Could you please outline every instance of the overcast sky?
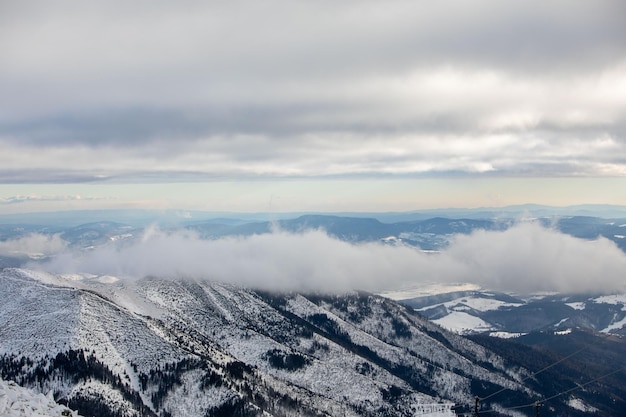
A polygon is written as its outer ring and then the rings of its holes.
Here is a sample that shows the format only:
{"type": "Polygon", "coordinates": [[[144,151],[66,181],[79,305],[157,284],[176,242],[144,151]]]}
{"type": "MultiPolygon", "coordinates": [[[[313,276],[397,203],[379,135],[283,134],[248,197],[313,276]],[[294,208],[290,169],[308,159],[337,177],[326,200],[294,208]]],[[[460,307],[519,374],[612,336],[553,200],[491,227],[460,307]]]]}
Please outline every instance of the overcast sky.
{"type": "Polygon", "coordinates": [[[0,213],[70,208],[146,207],[244,211],[353,210],[408,210],[421,208],[494,206],[527,202],[560,205],[587,203],[626,204],[626,4],[623,0],[479,1],[195,1],[54,1],[4,0],[0,2],[0,213]]]}

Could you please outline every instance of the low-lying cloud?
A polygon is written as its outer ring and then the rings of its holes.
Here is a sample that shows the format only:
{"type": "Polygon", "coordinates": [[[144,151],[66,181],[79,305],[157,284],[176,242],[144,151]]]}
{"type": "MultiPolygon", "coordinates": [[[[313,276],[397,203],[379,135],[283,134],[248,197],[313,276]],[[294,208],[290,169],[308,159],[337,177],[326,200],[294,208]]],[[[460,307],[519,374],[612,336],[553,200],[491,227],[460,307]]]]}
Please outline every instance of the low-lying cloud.
{"type": "Polygon", "coordinates": [[[50,256],[59,253],[63,253],[67,248],[67,242],[62,239],[59,235],[48,235],[34,233],[5,241],[0,241],[0,256],[37,258],[41,257],[50,256]]]}
{"type": "Polygon", "coordinates": [[[214,240],[203,240],[188,232],[166,233],[155,229],[147,231],[142,238],[123,246],[108,245],[85,253],[65,251],[43,265],[48,270],[59,273],[87,273],[131,278],[150,277],[207,279],[260,288],[287,291],[291,290],[338,291],[357,289],[380,291],[418,286],[422,284],[471,282],[488,289],[528,293],[551,291],[569,293],[625,291],[626,255],[607,239],[590,241],[578,239],[532,223],[523,223],[502,232],[478,231],[470,235],[457,235],[446,250],[436,254],[428,254],[411,247],[386,245],[379,243],[352,244],[331,237],[319,229],[297,234],[282,232],[244,237],[231,237],[214,240]]]}
{"type": "Polygon", "coordinates": [[[592,241],[579,239],[533,223],[518,225],[503,232],[478,231],[470,235],[458,235],[444,255],[452,261],[463,265],[464,281],[473,282],[489,288],[520,292],[555,291],[567,293],[625,291],[626,255],[611,241],[603,237],[592,241]]]}

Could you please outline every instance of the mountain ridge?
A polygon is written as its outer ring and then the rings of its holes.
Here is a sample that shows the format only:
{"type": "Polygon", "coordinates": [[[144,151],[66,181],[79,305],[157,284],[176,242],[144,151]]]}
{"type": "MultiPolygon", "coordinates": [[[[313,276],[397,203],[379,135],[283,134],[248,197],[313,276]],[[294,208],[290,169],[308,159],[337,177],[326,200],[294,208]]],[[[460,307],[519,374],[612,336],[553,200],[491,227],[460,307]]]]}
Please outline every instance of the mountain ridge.
{"type": "MultiPolygon", "coordinates": [[[[454,416],[453,403],[468,411],[474,397],[505,389],[508,395],[483,404],[511,416],[505,408],[537,400],[544,388],[527,379],[533,372],[461,336],[450,333],[391,300],[364,292],[337,294],[312,294],[263,292],[209,281],[147,278],[131,282],[105,277],[62,276],[18,269],[3,269],[0,278],[6,291],[1,295],[0,319],[12,325],[4,329],[0,345],[0,366],[3,376],[40,391],[53,390],[57,398],[85,413],[100,409],[100,415],[152,415],[162,417],[196,415],[230,415],[309,415],[414,416],[429,407],[442,416],[454,416]],[[41,340],[46,331],[59,336],[54,344],[41,340]],[[20,307],[29,299],[34,309],[20,307]]],[[[567,405],[567,399],[556,399],[550,405],[561,415],[584,415],[567,405]]],[[[601,410],[605,400],[593,399],[593,406],[601,410]]],[[[584,392],[574,397],[586,404],[589,398],[584,392]]]]}
{"type": "Polygon", "coordinates": [[[113,221],[127,223],[136,227],[144,227],[151,224],[176,225],[183,225],[220,218],[227,222],[239,221],[244,222],[272,221],[293,218],[306,215],[328,215],[342,217],[373,218],[385,223],[426,220],[434,217],[455,218],[463,217],[473,219],[498,218],[503,217],[517,219],[524,217],[583,216],[606,218],[626,218],[626,206],[605,204],[586,204],[567,206],[555,206],[535,204],[521,204],[499,207],[449,208],[433,208],[394,212],[371,212],[367,211],[353,212],[240,212],[208,211],[177,209],[166,210],[128,209],[88,210],[77,210],[0,214],[0,224],[37,224],[43,226],[53,226],[72,227],[87,223],[101,221],[113,221]]]}

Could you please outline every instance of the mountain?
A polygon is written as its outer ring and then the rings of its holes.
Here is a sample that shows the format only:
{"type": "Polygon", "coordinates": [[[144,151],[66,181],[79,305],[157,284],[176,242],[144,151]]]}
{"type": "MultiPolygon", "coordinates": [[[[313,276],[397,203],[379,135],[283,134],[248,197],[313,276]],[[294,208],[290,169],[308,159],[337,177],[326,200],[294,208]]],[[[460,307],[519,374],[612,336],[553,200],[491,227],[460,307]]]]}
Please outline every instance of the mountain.
{"type": "MultiPolygon", "coordinates": [[[[438,251],[446,248],[456,236],[483,230],[492,231],[503,231],[519,223],[519,217],[486,217],[482,218],[456,217],[435,217],[417,220],[392,222],[383,222],[374,217],[308,214],[291,218],[287,216],[270,221],[247,220],[223,217],[200,220],[190,220],[175,222],[168,221],[152,223],[169,232],[185,230],[195,232],[201,239],[217,239],[225,237],[266,234],[278,230],[295,233],[311,230],[324,230],[329,236],[352,243],[381,242],[389,244],[413,246],[425,251],[438,251]]],[[[115,241],[140,237],[150,226],[139,221],[125,222],[121,220],[101,220],[73,225],[55,225],[31,223],[16,223],[11,221],[12,216],[0,216],[0,242],[23,238],[35,234],[58,236],[74,248],[88,249],[115,241]]],[[[550,216],[532,219],[547,227],[578,238],[590,240],[602,237],[614,242],[622,251],[626,252],[626,218],[606,218],[582,216],[550,216]]],[[[0,252],[0,266],[19,266],[21,257],[0,252]]],[[[78,219],[87,215],[83,213],[78,219]]]]}
{"type": "MultiPolygon", "coordinates": [[[[576,216],[572,217],[560,217],[556,223],[558,230],[569,235],[583,239],[595,239],[602,237],[613,241],[621,250],[626,252],[626,219],[621,218],[615,219],[605,219],[596,217],[582,216],[576,216]]],[[[543,219],[544,225],[549,226],[550,224],[547,219],[543,219]]]]}
{"type": "MultiPolygon", "coordinates": [[[[484,218],[480,219],[435,217],[421,220],[384,223],[374,218],[358,217],[347,217],[328,215],[304,215],[293,219],[235,224],[217,221],[195,222],[185,227],[196,232],[203,238],[212,239],[228,236],[247,236],[268,233],[274,230],[281,230],[296,233],[313,229],[322,229],[335,238],[350,242],[370,242],[379,241],[396,244],[404,244],[417,247],[423,250],[440,250],[446,247],[457,234],[470,234],[478,230],[503,231],[519,222],[514,218],[484,218]]],[[[546,227],[583,239],[595,239],[603,237],[612,241],[626,253],[626,219],[608,219],[593,217],[576,216],[578,217],[546,217],[535,219],[546,227]]]]}
{"type": "MultiPolygon", "coordinates": [[[[567,392],[575,386],[584,388],[589,381],[600,381],[606,390],[623,386],[622,372],[626,369],[626,295],[538,295],[522,297],[502,293],[482,291],[455,291],[402,300],[401,303],[418,311],[444,327],[461,334],[499,355],[509,358],[513,357],[520,366],[535,369],[547,369],[537,378],[546,386],[552,386],[555,391],[567,392]]],[[[598,415],[599,408],[570,399],[570,405],[577,410],[598,415]]]]}
{"type": "MultiPolygon", "coordinates": [[[[572,330],[561,332],[534,332],[528,335],[513,339],[503,339],[482,334],[470,336],[472,340],[497,354],[507,357],[514,357],[519,365],[537,370],[533,377],[546,389],[566,395],[566,403],[572,409],[578,410],[583,415],[623,415],[624,405],[615,406],[624,399],[624,372],[626,368],[626,344],[621,336],[605,335],[601,337],[589,331],[572,330]],[[612,405],[601,400],[599,396],[612,391],[612,405]],[[567,394],[585,392],[586,400],[582,401],[578,394],[567,398],[567,394]]],[[[549,406],[548,401],[539,403],[541,411],[540,415],[555,415],[555,409],[549,406]]],[[[488,401],[503,393],[492,396],[486,396],[482,401],[488,401]]]]}
{"type": "Polygon", "coordinates": [[[502,337],[513,336],[539,331],[564,331],[574,328],[580,328],[603,333],[626,335],[626,295],[610,295],[606,296],[590,295],[539,295],[522,297],[508,294],[486,291],[458,291],[399,300],[401,303],[415,309],[425,316],[444,327],[462,334],[470,334],[490,332],[502,337]]]}
{"type": "MultiPolygon", "coordinates": [[[[593,408],[599,416],[613,415],[626,408],[623,383],[605,390],[584,390],[558,395],[564,386],[589,377],[582,370],[565,368],[556,384],[534,377],[532,362],[522,366],[512,347],[496,349],[447,331],[413,311],[389,299],[362,292],[335,294],[268,293],[210,281],[148,278],[126,281],[107,276],[61,276],[9,267],[0,273],[0,376],[41,393],[53,392],[56,400],[85,415],[112,416],[303,416],[412,416],[417,415],[452,416],[455,412],[471,412],[476,396],[492,398],[479,405],[494,415],[529,415],[535,409],[509,409],[553,397],[546,405],[554,416],[581,416],[593,408]]],[[[553,357],[538,349],[532,354],[536,361],[549,363],[553,357]]]]}
{"type": "MultiPolygon", "coordinates": [[[[108,210],[79,210],[48,212],[17,213],[0,215],[0,224],[14,225],[19,224],[32,224],[57,227],[72,227],[82,224],[100,221],[112,221],[129,224],[135,227],[146,227],[150,225],[157,225],[161,227],[181,226],[211,222],[218,219],[227,224],[263,222],[291,219],[308,215],[328,215],[329,213],[310,212],[260,213],[249,213],[179,210],[110,209],[108,210]]],[[[392,223],[421,221],[436,218],[459,219],[518,219],[531,217],[538,218],[572,217],[581,216],[609,219],[614,218],[626,218],[626,206],[593,204],[559,207],[534,204],[523,204],[502,207],[458,208],[442,208],[403,212],[343,212],[331,213],[336,217],[369,218],[388,224],[392,223]]]]}
{"type": "MultiPolygon", "coordinates": [[[[84,415],[122,416],[315,415],[419,415],[431,411],[443,417],[458,413],[472,413],[476,395],[482,398],[480,408],[492,415],[534,415],[534,407],[512,408],[541,401],[549,415],[615,415],[626,409],[623,379],[626,296],[546,294],[524,296],[480,290],[443,293],[397,301],[362,292],[340,294],[272,293],[204,280],[143,278],[134,280],[83,274],[61,276],[19,269],[67,251],[80,256],[102,246],[118,249],[141,243],[149,229],[139,223],[111,219],[60,226],[24,222],[0,225],[0,295],[0,376],[42,393],[52,392],[57,400],[84,415]]],[[[374,217],[307,214],[268,221],[261,216],[242,219],[226,216],[210,219],[195,218],[160,225],[164,232],[182,231],[206,239],[264,234],[277,229],[293,233],[320,228],[334,238],[354,243],[373,242],[414,247],[424,251],[443,251],[456,236],[482,230],[501,231],[517,223],[513,218],[436,217],[389,222],[374,217]]],[[[582,239],[608,238],[625,251],[626,220],[583,216],[534,218],[545,226],[582,239]]]]}

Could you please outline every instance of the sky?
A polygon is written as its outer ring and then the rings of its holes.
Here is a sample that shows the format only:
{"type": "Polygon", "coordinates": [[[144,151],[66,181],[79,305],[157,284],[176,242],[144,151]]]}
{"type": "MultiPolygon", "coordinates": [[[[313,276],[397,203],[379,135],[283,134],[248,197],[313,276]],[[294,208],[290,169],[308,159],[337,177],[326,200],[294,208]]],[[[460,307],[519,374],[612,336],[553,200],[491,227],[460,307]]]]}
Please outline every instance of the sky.
{"type": "Polygon", "coordinates": [[[2,0],[0,10],[0,213],[101,208],[154,208],[252,212],[325,211],[405,211],[423,208],[499,206],[534,203],[562,206],[587,203],[626,205],[626,4],[623,0],[478,1],[261,1],[60,1],[2,0]]]}

